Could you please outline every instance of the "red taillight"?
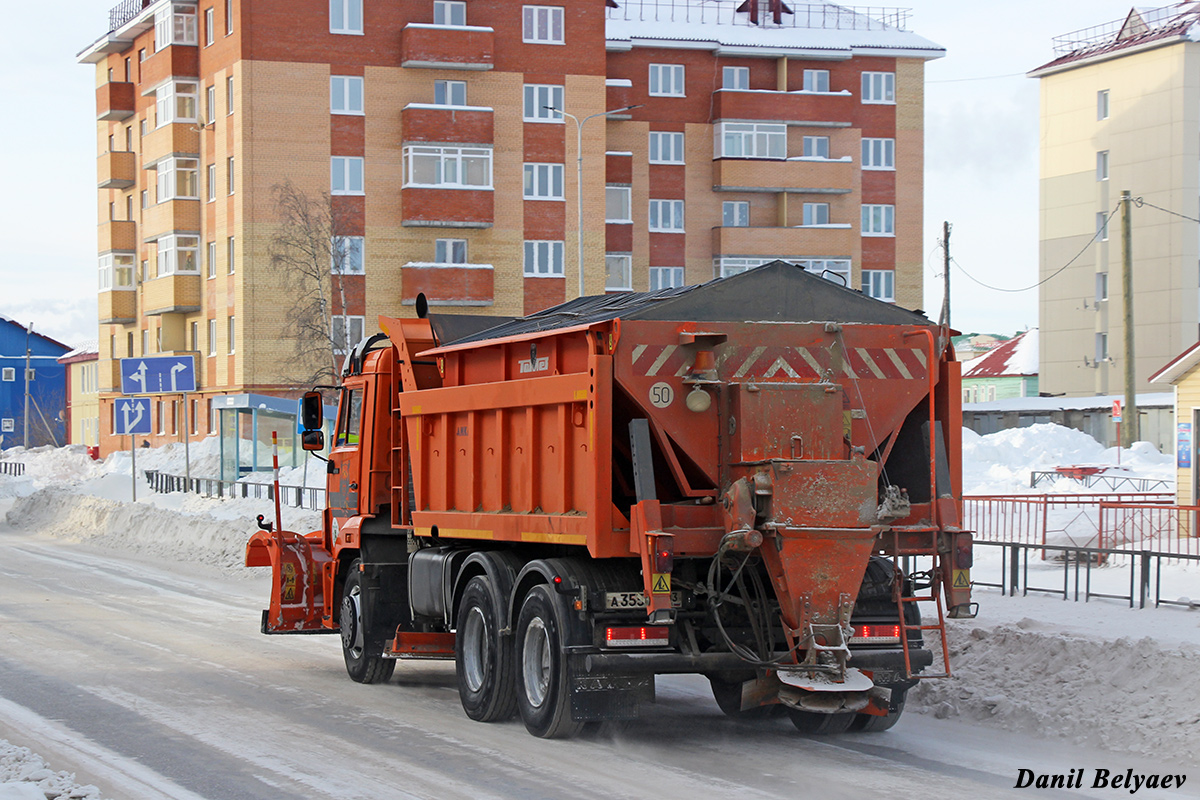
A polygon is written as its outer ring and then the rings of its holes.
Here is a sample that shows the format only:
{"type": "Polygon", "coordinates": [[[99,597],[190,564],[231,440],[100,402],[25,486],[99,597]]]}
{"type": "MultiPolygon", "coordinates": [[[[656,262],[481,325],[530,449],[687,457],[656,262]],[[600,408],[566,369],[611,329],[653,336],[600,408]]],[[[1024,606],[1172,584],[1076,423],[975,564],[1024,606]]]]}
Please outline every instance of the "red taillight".
{"type": "Polygon", "coordinates": [[[638,627],[610,627],[606,629],[605,644],[610,647],[650,647],[665,646],[669,644],[669,628],[660,626],[642,626],[638,627]]]}
{"type": "Polygon", "coordinates": [[[876,624],[855,625],[853,634],[849,641],[854,644],[899,644],[901,635],[901,625],[876,624]]]}
{"type": "Polygon", "coordinates": [[[655,573],[670,574],[673,569],[673,559],[674,537],[671,535],[660,535],[654,537],[654,555],[655,573]]]}
{"type": "Polygon", "coordinates": [[[971,534],[957,534],[955,541],[955,569],[970,569],[973,564],[972,539],[971,534]]]}

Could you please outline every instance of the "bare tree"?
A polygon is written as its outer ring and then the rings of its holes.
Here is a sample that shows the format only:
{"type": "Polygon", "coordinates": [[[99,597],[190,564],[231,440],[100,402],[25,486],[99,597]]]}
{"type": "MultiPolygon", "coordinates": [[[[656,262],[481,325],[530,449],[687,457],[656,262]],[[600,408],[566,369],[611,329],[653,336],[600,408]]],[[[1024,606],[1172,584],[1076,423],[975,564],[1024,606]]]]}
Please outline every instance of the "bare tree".
{"type": "Polygon", "coordinates": [[[334,382],[339,370],[338,351],[344,348],[347,326],[345,292],[340,278],[350,255],[343,232],[345,228],[328,193],[312,198],[288,180],[271,188],[278,224],[268,246],[272,268],[281,276],[291,304],[287,311],[287,332],[295,342],[295,356],[282,380],[300,387],[334,382]],[[335,309],[340,317],[340,328],[335,322],[335,309]],[[334,308],[333,298],[336,294],[339,308],[334,308]]]}

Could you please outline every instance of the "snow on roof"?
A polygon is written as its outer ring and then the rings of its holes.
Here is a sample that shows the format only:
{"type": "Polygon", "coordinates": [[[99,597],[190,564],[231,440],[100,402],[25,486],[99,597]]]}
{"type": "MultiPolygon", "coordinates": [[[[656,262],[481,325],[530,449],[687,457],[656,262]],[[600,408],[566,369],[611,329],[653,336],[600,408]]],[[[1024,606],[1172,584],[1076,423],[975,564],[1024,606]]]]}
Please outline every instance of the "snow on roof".
{"type": "MultiPolygon", "coordinates": [[[[1124,395],[1113,394],[1082,397],[1027,397],[963,404],[964,411],[980,412],[993,411],[1040,411],[1046,413],[1055,411],[1111,409],[1114,400],[1124,401],[1124,395]]],[[[1139,409],[1156,408],[1174,408],[1175,401],[1174,392],[1161,392],[1157,393],[1140,393],[1135,397],[1139,409]]]]}
{"type": "Polygon", "coordinates": [[[764,1],[759,24],[751,24],[748,13],[736,11],[744,4],[739,0],[674,0],[670,4],[649,0],[620,0],[618,8],[607,8],[606,37],[610,44],[645,42],[685,41],[708,45],[714,48],[748,48],[791,51],[820,51],[829,57],[849,58],[857,50],[929,58],[941,58],[946,51],[941,46],[905,29],[907,10],[872,7],[869,14],[821,0],[803,4],[788,4],[779,25],[774,24],[764,1]]]}
{"type": "Polygon", "coordinates": [[[976,378],[1038,375],[1038,329],[1034,328],[990,350],[979,357],[966,362],[963,366],[962,378],[976,378]]]}
{"type": "Polygon", "coordinates": [[[93,339],[82,342],[77,347],[61,356],[59,360],[70,359],[78,356],[98,354],[98,341],[93,339]]]}

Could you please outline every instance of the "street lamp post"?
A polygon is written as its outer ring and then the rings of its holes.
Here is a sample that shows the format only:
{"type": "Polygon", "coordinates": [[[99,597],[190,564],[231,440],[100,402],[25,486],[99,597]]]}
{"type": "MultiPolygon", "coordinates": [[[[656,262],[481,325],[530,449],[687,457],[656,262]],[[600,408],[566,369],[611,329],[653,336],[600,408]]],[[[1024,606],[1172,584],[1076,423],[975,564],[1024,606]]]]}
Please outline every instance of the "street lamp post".
{"type": "Polygon", "coordinates": [[[584,296],[584,254],[583,231],[583,166],[582,133],[583,126],[590,120],[599,117],[605,117],[641,107],[641,103],[594,114],[581,119],[560,109],[550,106],[543,107],[564,117],[568,117],[576,124],[577,134],[577,217],[579,296],[584,296]]]}

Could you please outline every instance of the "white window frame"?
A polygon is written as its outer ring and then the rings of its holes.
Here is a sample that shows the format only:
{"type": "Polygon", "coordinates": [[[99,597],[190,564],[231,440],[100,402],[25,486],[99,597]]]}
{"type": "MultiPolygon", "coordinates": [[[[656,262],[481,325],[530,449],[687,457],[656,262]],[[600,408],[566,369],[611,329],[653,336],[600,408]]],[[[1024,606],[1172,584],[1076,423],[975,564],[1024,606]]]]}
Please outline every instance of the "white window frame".
{"type": "Polygon", "coordinates": [[[199,159],[170,156],[161,160],[155,165],[157,202],[179,199],[199,200],[199,159]]]}
{"type": "Polygon", "coordinates": [[[605,287],[606,291],[632,291],[632,255],[627,253],[606,253],[605,257],[606,271],[606,280],[605,287]]]}
{"type": "Polygon", "coordinates": [[[232,34],[234,30],[233,4],[233,0],[225,0],[225,10],[226,24],[225,35],[228,36],[232,34]]]}
{"type": "Polygon", "coordinates": [[[1108,214],[1104,212],[1096,212],[1096,241],[1108,241],[1109,236],[1108,231],[1108,214]]]}
{"type": "Polygon", "coordinates": [[[895,171],[895,138],[863,138],[861,142],[862,158],[862,170],[895,171]]]}
{"type": "Polygon", "coordinates": [[[216,117],[215,84],[206,87],[206,120],[208,124],[215,123],[216,117]]]}
{"type": "Polygon", "coordinates": [[[197,29],[197,14],[195,5],[167,5],[155,13],[155,53],[160,51],[173,44],[194,46],[198,44],[197,29]]]}
{"type": "Polygon", "coordinates": [[[1095,334],[1095,361],[1098,363],[1104,361],[1109,358],[1108,340],[1108,336],[1107,332],[1099,332],[1095,334]]]}
{"type": "Polygon", "coordinates": [[[433,7],[433,24],[441,26],[466,26],[466,3],[462,0],[434,0],[433,7]]]}
{"type": "MultiPolygon", "coordinates": [[[[15,432],[15,422],[14,418],[4,418],[0,420],[0,432],[15,432]]],[[[114,404],[113,408],[115,409],[116,405],[114,404]]]]}
{"type": "Polygon", "coordinates": [[[236,173],[235,164],[235,158],[231,156],[227,158],[227,184],[228,194],[231,195],[235,193],[235,177],[236,173]]]}
{"type": "Polygon", "coordinates": [[[787,156],[787,125],[780,123],[747,123],[723,122],[714,126],[714,158],[745,158],[752,159],[785,160],[787,156]]]}
{"type": "Polygon", "coordinates": [[[726,66],[722,68],[722,88],[729,90],[737,90],[744,91],[749,90],[749,68],[744,66],[726,66]]]}
{"type": "Polygon", "coordinates": [[[1095,274],[1095,300],[1097,303],[1109,300],[1108,287],[1108,272],[1099,272],[1095,274]]]}
{"type": "Polygon", "coordinates": [[[649,202],[648,219],[649,232],[675,233],[684,233],[685,211],[684,201],[676,199],[651,199],[649,202]]]}
{"type": "Polygon", "coordinates": [[[632,190],[630,186],[612,185],[607,185],[605,198],[606,202],[606,224],[619,224],[632,223],[632,190]],[[614,214],[614,205],[617,211],[622,213],[614,214]]]}
{"type": "Polygon", "coordinates": [[[1097,120],[1099,121],[1108,119],[1110,116],[1110,90],[1106,89],[1097,91],[1097,120]]]}
{"type": "Polygon", "coordinates": [[[136,282],[134,278],[134,272],[136,256],[132,253],[106,253],[98,257],[98,291],[130,291],[136,289],[136,282]]]}
{"type": "Polygon", "coordinates": [[[468,263],[468,240],[464,239],[439,238],[435,240],[435,253],[434,262],[438,264],[460,266],[468,263]]]}
{"type": "Polygon", "coordinates": [[[227,77],[226,84],[227,116],[231,115],[235,112],[234,97],[234,77],[227,77]]]}
{"type": "Polygon", "coordinates": [[[684,133],[680,132],[660,131],[650,131],[649,136],[649,164],[685,164],[684,133]]]}
{"type": "Polygon", "coordinates": [[[364,80],[362,76],[330,75],[330,104],[331,114],[340,115],[364,115],[364,80]]]}
{"type": "Polygon", "coordinates": [[[207,261],[206,270],[207,278],[211,279],[215,279],[216,275],[217,243],[215,239],[207,243],[207,261]]]}
{"type": "Polygon", "coordinates": [[[534,44],[548,44],[565,45],[565,29],[564,8],[559,6],[546,6],[524,5],[522,9],[523,42],[534,44]]]}
{"type": "Polygon", "coordinates": [[[525,278],[560,278],[564,276],[564,245],[563,241],[541,240],[524,240],[523,273],[525,278]]]}
{"type": "Polygon", "coordinates": [[[561,201],[565,199],[564,192],[565,170],[563,164],[526,162],[524,166],[524,200],[538,200],[561,201]]]}
{"type": "Polygon", "coordinates": [[[7,382],[15,382],[15,368],[11,367],[5,367],[0,370],[0,380],[7,382]]]}
{"type": "Polygon", "coordinates": [[[227,236],[227,274],[235,274],[236,264],[236,236],[227,236]]]}
{"type": "Polygon", "coordinates": [[[331,195],[365,195],[365,165],[363,157],[349,156],[331,156],[331,195]]]}
{"type": "Polygon", "coordinates": [[[563,115],[556,110],[564,110],[565,92],[563,85],[525,84],[523,88],[523,121],[528,122],[562,124],[564,119],[563,115]]]}
{"type": "Polygon", "coordinates": [[[210,356],[215,356],[217,352],[217,320],[213,318],[208,320],[208,345],[207,354],[210,356]]]}
{"type": "Polygon", "coordinates": [[[722,201],[722,227],[749,227],[749,201],[722,201]]]}
{"type": "Polygon", "coordinates": [[[178,274],[183,275],[198,275],[200,271],[199,258],[199,235],[171,233],[158,238],[156,243],[157,257],[157,276],[161,277],[178,274]]]}
{"type": "Polygon", "coordinates": [[[329,0],[329,30],[331,34],[352,35],[363,35],[363,0],[329,0]]]}
{"type": "Polygon", "coordinates": [[[863,269],[861,276],[861,286],[863,294],[878,300],[886,302],[895,302],[895,270],[883,270],[863,269]]]}
{"type": "Polygon", "coordinates": [[[680,287],[684,285],[685,275],[683,267],[649,267],[649,291],[655,291],[668,288],[680,287]]]}
{"type": "Polygon", "coordinates": [[[207,202],[214,202],[217,194],[216,189],[217,175],[216,168],[216,164],[212,163],[207,166],[207,202]]]}
{"type": "Polygon", "coordinates": [[[193,81],[176,80],[167,82],[155,89],[156,103],[156,128],[160,128],[168,124],[177,123],[199,123],[199,82],[193,81]]]}
{"type": "Polygon", "coordinates": [[[361,236],[334,236],[331,245],[331,274],[360,275],[365,274],[365,239],[361,236]]]}
{"type": "Polygon", "coordinates": [[[803,91],[818,93],[830,93],[830,74],[829,70],[816,69],[805,69],[803,72],[803,91]]]}
{"type": "Polygon", "coordinates": [[[863,204],[861,208],[861,235],[865,237],[895,237],[895,206],[890,204],[863,204]]]}
{"type": "Polygon", "coordinates": [[[1105,181],[1109,180],[1109,150],[1096,151],[1096,181],[1105,181]]]}
{"type": "Polygon", "coordinates": [[[649,63],[648,92],[649,96],[672,97],[686,97],[685,68],[683,64],[661,64],[649,63]]]}
{"type": "Polygon", "coordinates": [[[204,11],[205,29],[205,47],[210,46],[215,42],[214,19],[214,7],[209,7],[204,11]]]}
{"type": "Polygon", "coordinates": [[[804,202],[802,208],[802,226],[820,226],[829,224],[829,204],[817,202],[804,202]]]}
{"type": "Polygon", "coordinates": [[[807,135],[802,137],[802,158],[810,158],[829,159],[829,137],[820,135],[807,135]]]}
{"type": "Polygon", "coordinates": [[[861,75],[861,103],[866,104],[895,104],[895,72],[870,72],[864,71],[861,75]]]}
{"type": "Polygon", "coordinates": [[[464,190],[491,190],[493,186],[493,150],[489,147],[465,147],[445,145],[422,144],[403,147],[404,173],[403,187],[432,188],[464,190]],[[483,182],[472,182],[474,168],[483,165],[483,182]],[[432,169],[432,180],[425,180],[423,174],[432,169]]]}
{"type": "Polygon", "coordinates": [[[466,106],[467,100],[467,81],[449,80],[434,80],[434,104],[438,105],[459,106],[466,106]]]}
{"type": "Polygon", "coordinates": [[[331,320],[331,329],[333,352],[337,354],[347,353],[363,339],[365,330],[365,317],[361,315],[334,315],[331,320]],[[349,337],[351,341],[347,341],[346,334],[347,327],[349,331],[349,337]]]}
{"type": "Polygon", "coordinates": [[[228,353],[233,355],[236,351],[235,347],[236,341],[236,315],[232,315],[228,317],[227,329],[228,327],[228,353]]]}

